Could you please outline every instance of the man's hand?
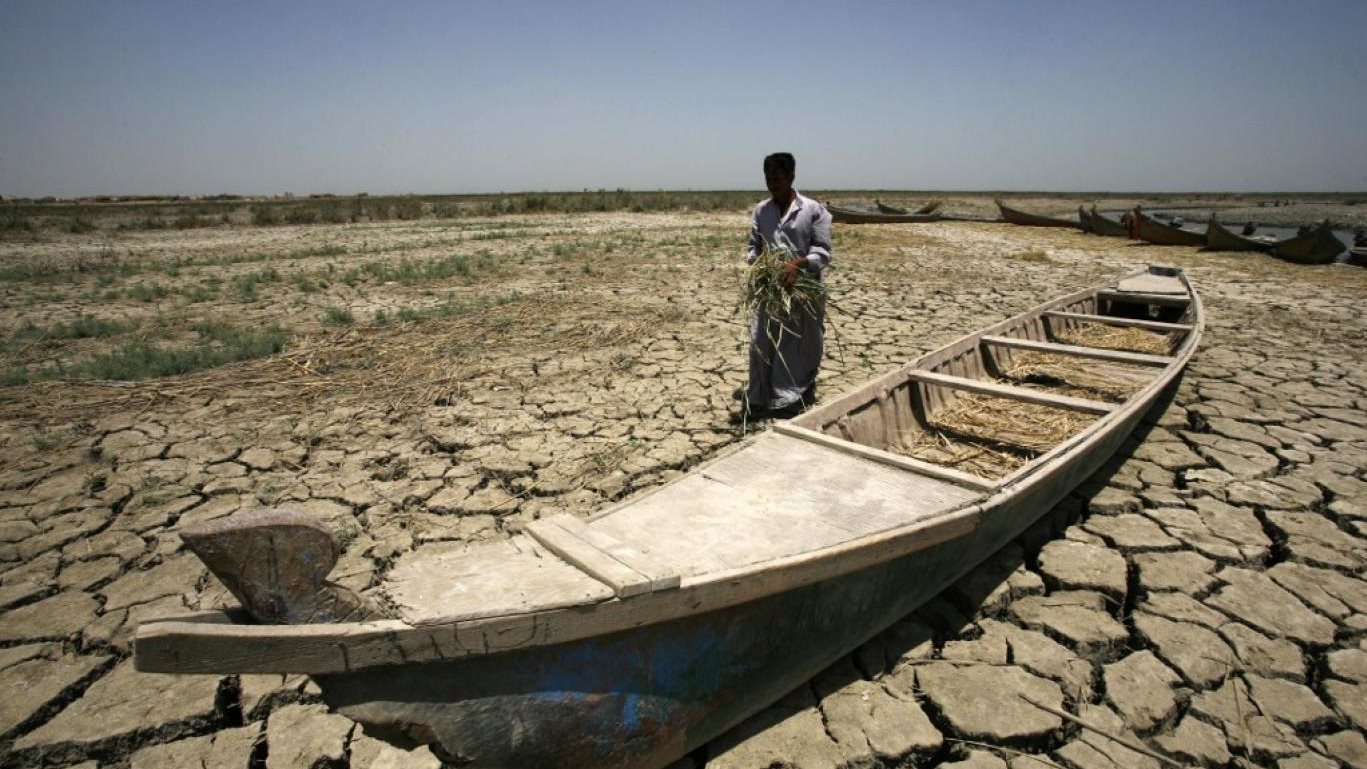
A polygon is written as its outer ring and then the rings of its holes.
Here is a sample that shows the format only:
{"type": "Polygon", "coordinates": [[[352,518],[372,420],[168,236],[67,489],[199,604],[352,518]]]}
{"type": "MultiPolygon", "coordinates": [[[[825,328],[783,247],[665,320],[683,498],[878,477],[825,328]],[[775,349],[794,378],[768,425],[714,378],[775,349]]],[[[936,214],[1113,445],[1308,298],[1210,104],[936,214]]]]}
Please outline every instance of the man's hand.
{"type": "Polygon", "coordinates": [[[800,258],[796,258],[787,262],[782,265],[783,273],[782,280],[784,287],[792,287],[796,282],[801,270],[807,263],[805,259],[800,258]]]}

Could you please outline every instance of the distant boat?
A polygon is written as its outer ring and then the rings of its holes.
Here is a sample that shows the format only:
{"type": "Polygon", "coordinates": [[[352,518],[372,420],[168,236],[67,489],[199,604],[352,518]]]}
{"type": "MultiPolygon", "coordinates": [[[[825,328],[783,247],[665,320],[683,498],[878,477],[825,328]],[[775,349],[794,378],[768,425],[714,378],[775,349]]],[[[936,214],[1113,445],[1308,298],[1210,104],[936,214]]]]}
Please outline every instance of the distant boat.
{"type": "Polygon", "coordinates": [[[1301,264],[1326,264],[1332,262],[1347,246],[1339,240],[1326,220],[1310,231],[1275,243],[1272,250],[1274,255],[1285,260],[1301,264]]]}
{"type": "Polygon", "coordinates": [[[936,200],[931,201],[923,205],[914,212],[908,211],[908,209],[891,206],[876,200],[875,204],[878,211],[883,214],[904,215],[909,213],[921,215],[930,214],[936,212],[942,204],[942,201],[936,200]]]}
{"type": "Polygon", "coordinates": [[[1254,239],[1232,232],[1219,223],[1216,215],[1212,213],[1208,223],[1206,249],[1213,251],[1233,251],[1270,252],[1274,244],[1267,241],[1254,239]]]}
{"type": "Polygon", "coordinates": [[[896,214],[876,212],[832,205],[826,205],[827,210],[831,213],[833,221],[837,223],[856,224],[895,223],[915,223],[939,221],[942,217],[936,213],[926,214],[908,213],[896,214]]]}
{"type": "Polygon", "coordinates": [[[884,214],[903,215],[909,213],[908,209],[887,205],[879,201],[875,201],[875,204],[879,212],[884,214]]]}
{"type": "MultiPolygon", "coordinates": [[[[1099,235],[1111,237],[1129,237],[1129,230],[1125,225],[1109,218],[1098,212],[1094,204],[1087,214],[1086,224],[1088,232],[1099,235]]],[[[1080,206],[1079,210],[1081,215],[1082,211],[1080,206]]]]}
{"type": "Polygon", "coordinates": [[[1008,207],[1002,203],[1000,199],[994,201],[1001,213],[1002,217],[1006,222],[1024,226],[1055,227],[1081,229],[1083,223],[1069,220],[1032,214],[1008,207]]]}
{"type": "Polygon", "coordinates": [[[1138,222],[1137,233],[1139,239],[1158,245],[1191,246],[1200,247],[1206,246],[1206,235],[1202,232],[1195,232],[1175,226],[1164,224],[1143,213],[1140,209],[1136,208],[1133,213],[1138,222]]]}
{"type": "Polygon", "coordinates": [[[1348,262],[1357,266],[1367,267],[1367,246],[1362,247],[1356,247],[1351,249],[1348,262]]]}

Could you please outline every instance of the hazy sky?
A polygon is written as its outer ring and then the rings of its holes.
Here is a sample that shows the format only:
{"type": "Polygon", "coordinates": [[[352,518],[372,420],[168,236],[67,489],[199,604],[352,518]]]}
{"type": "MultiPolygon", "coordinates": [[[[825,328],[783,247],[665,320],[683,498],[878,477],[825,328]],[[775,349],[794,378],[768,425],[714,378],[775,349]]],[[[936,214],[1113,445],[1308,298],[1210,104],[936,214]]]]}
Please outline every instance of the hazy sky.
{"type": "Polygon", "coordinates": [[[1125,2],[1026,0],[911,2],[713,2],[634,0],[619,2],[160,2],[0,0],[0,194],[29,196],[152,193],[464,192],[597,189],[760,189],[762,155],[783,148],[798,155],[798,188],[1121,190],[1367,190],[1367,0],[1125,2]]]}

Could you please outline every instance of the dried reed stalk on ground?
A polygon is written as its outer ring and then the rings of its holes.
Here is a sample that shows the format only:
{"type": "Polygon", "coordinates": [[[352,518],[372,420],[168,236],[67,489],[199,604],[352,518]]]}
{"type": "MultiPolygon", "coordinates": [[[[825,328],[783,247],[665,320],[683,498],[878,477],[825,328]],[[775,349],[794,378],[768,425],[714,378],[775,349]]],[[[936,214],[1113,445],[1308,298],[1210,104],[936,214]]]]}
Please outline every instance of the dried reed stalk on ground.
{"type": "Polygon", "coordinates": [[[1121,327],[1092,323],[1084,323],[1064,331],[1056,336],[1062,343],[1105,349],[1160,355],[1167,355],[1171,349],[1171,342],[1168,335],[1133,327],[1121,327]]]}

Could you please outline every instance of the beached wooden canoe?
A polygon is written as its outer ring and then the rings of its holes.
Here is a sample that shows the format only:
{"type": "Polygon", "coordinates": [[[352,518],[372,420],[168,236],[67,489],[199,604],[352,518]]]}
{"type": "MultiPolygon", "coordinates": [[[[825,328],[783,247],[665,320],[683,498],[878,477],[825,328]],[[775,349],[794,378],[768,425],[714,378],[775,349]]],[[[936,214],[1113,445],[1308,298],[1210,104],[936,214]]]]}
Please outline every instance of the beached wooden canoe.
{"type": "Polygon", "coordinates": [[[1094,234],[1110,237],[1129,237],[1128,228],[1123,224],[1107,217],[1098,212],[1094,204],[1088,213],[1088,231],[1094,234]]]}
{"type": "Polygon", "coordinates": [[[885,214],[903,215],[909,213],[908,209],[888,205],[876,200],[875,203],[878,212],[885,214]]]}
{"type": "Polygon", "coordinates": [[[1278,242],[1273,245],[1272,254],[1285,260],[1302,264],[1328,264],[1348,247],[1334,234],[1328,220],[1307,232],[1278,242]]]}
{"type": "Polygon", "coordinates": [[[1059,227],[1079,229],[1083,226],[1081,222],[1033,214],[1017,210],[1004,205],[1000,199],[994,201],[1000,211],[1003,220],[1009,223],[1027,226],[1052,227],[1059,227]]]}
{"type": "Polygon", "coordinates": [[[1235,251],[1268,252],[1272,250],[1274,244],[1267,241],[1249,238],[1231,231],[1223,226],[1218,220],[1216,215],[1212,213],[1209,219],[1206,235],[1206,249],[1213,251],[1235,251]]]}
{"type": "Polygon", "coordinates": [[[1367,247],[1355,247],[1350,250],[1348,262],[1356,266],[1367,267],[1367,247]]]}
{"type": "Polygon", "coordinates": [[[275,510],[238,514],[182,534],[247,609],[142,623],[133,645],[138,670],[171,673],[291,672],[312,674],[329,706],[364,725],[366,733],[405,744],[429,744],[444,759],[471,767],[662,767],[755,713],[947,587],[1023,532],[1111,455],[1185,367],[1203,333],[1202,303],[1183,273],[1173,268],[1149,268],[1097,287],[1075,291],[948,344],[789,422],[781,423],[668,485],[584,519],[564,514],[541,519],[510,540],[466,545],[434,543],[400,557],[375,594],[360,597],[324,580],[339,548],[304,515],[275,510]]]}
{"type": "Polygon", "coordinates": [[[1202,247],[1206,245],[1206,233],[1192,231],[1162,223],[1145,214],[1138,208],[1132,213],[1138,219],[1137,232],[1138,238],[1147,242],[1159,245],[1189,246],[1202,247]]]}
{"type": "Polygon", "coordinates": [[[831,214],[834,223],[858,224],[893,223],[916,223],[940,221],[941,215],[934,213],[926,214],[908,213],[896,214],[862,210],[837,206],[827,204],[826,208],[831,214]]]}

